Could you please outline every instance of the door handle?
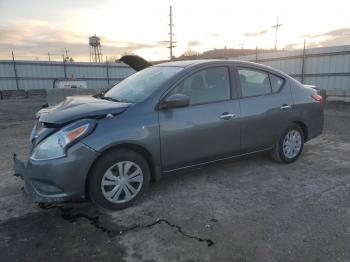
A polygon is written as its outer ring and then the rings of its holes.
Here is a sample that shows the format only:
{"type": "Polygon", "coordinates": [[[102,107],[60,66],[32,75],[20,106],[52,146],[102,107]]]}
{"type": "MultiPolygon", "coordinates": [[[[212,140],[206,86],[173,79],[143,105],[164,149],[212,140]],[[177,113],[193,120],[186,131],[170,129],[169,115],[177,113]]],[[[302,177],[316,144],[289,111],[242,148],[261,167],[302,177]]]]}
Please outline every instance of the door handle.
{"type": "Polygon", "coordinates": [[[232,113],[228,113],[226,112],[222,114],[222,116],[221,114],[219,118],[224,120],[228,120],[235,117],[236,115],[232,113]]]}
{"type": "Polygon", "coordinates": [[[291,109],[291,105],[284,104],[279,108],[282,110],[284,110],[291,109]]]}

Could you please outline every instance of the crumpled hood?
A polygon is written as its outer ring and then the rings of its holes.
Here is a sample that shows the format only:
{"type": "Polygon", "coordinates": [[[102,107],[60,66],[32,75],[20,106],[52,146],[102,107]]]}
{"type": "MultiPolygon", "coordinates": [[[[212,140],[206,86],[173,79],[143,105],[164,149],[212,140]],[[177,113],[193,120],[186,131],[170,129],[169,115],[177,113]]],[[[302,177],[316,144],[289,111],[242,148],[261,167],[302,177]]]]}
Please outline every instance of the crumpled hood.
{"type": "Polygon", "coordinates": [[[125,111],[131,104],[129,103],[115,102],[101,99],[90,96],[71,96],[73,97],[68,97],[62,102],[52,107],[42,109],[38,111],[37,116],[42,123],[55,125],[59,126],[79,119],[86,118],[99,118],[104,117],[108,114],[116,115],[121,113],[125,111]]]}

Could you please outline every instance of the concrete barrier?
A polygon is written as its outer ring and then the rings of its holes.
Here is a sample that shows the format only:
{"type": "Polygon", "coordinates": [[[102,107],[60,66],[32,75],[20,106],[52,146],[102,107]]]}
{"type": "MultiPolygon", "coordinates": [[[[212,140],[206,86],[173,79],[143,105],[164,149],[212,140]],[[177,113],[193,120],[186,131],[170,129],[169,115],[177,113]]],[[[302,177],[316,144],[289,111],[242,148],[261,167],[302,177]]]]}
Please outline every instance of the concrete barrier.
{"type": "Polygon", "coordinates": [[[327,98],[327,102],[339,102],[350,103],[350,97],[338,96],[330,96],[328,97],[327,98]]]}
{"type": "Polygon", "coordinates": [[[27,93],[27,97],[30,98],[46,98],[47,94],[47,90],[45,89],[34,89],[32,90],[28,90],[27,93]]]}
{"type": "Polygon", "coordinates": [[[52,89],[48,89],[47,92],[47,100],[48,106],[52,106],[62,101],[67,97],[69,96],[86,95],[94,95],[100,92],[99,90],[95,89],[87,89],[83,88],[79,89],[80,88],[74,89],[61,89],[56,88],[52,89]]]}
{"type": "Polygon", "coordinates": [[[336,89],[332,90],[326,90],[326,98],[328,102],[339,102],[350,103],[350,90],[345,90],[336,89]]]}
{"type": "Polygon", "coordinates": [[[338,90],[334,89],[336,90],[327,90],[326,92],[328,97],[329,96],[336,96],[340,97],[345,96],[346,91],[344,90],[338,90]]]}
{"type": "Polygon", "coordinates": [[[1,92],[1,99],[20,99],[27,98],[27,92],[24,90],[4,90],[2,91],[1,92]]]}

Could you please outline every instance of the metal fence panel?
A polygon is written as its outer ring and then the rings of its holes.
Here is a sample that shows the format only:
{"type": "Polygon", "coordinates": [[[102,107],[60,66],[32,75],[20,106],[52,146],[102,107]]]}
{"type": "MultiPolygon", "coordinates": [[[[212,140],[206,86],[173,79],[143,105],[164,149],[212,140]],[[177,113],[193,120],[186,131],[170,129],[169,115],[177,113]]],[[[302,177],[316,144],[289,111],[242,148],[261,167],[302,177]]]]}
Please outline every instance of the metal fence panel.
{"type": "Polygon", "coordinates": [[[56,79],[62,79],[69,78],[87,81],[88,88],[105,89],[117,83],[135,72],[134,70],[127,65],[122,63],[118,64],[114,63],[95,63],[65,62],[31,61],[15,61],[15,65],[12,60],[5,60],[0,62],[0,90],[13,90],[17,89],[16,79],[14,67],[16,67],[18,84],[19,89],[25,90],[36,89],[48,89],[53,87],[53,81],[56,79]]]}
{"type": "Polygon", "coordinates": [[[267,65],[278,69],[307,84],[315,85],[320,88],[325,89],[346,89],[350,90],[350,45],[338,46],[307,49],[305,51],[305,58],[303,55],[303,50],[282,51],[252,55],[234,58],[236,60],[252,61],[267,65]]]}
{"type": "Polygon", "coordinates": [[[15,90],[16,88],[16,81],[14,80],[9,80],[5,79],[1,81],[1,87],[0,91],[3,90],[15,90]]]}
{"type": "Polygon", "coordinates": [[[10,63],[0,63],[0,77],[6,78],[7,77],[14,77],[14,73],[13,64],[12,62],[10,63]]]}

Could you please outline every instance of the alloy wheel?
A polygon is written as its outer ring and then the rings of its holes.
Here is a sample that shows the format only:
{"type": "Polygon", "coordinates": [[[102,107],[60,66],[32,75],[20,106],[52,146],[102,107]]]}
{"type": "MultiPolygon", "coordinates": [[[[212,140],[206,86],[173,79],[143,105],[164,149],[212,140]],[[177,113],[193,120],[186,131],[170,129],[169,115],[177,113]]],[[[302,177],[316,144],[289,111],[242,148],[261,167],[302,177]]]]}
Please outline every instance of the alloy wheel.
{"type": "Polygon", "coordinates": [[[101,181],[101,188],[104,198],[111,202],[116,203],[124,203],[129,201],[135,197],[140,191],[142,187],[143,183],[143,173],[141,168],[135,163],[131,161],[120,161],[108,168],[104,174],[101,181]]]}
{"type": "Polygon", "coordinates": [[[299,131],[294,129],[292,130],[290,130],[285,136],[283,140],[283,152],[284,156],[290,159],[291,159],[297,156],[301,149],[302,143],[302,137],[299,131]]]}

